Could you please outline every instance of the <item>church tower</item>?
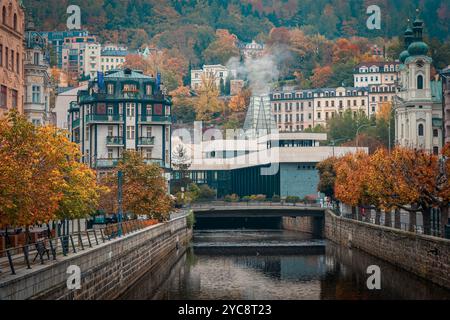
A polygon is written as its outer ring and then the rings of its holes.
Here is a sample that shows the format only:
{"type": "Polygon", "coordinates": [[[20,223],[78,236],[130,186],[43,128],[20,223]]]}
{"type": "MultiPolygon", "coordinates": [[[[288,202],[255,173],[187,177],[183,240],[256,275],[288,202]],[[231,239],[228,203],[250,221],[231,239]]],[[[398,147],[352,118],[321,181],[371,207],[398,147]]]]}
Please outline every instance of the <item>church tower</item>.
{"type": "Polygon", "coordinates": [[[430,152],[439,153],[442,147],[442,130],[441,85],[439,81],[431,81],[431,68],[432,58],[428,56],[429,47],[423,40],[423,33],[424,23],[418,16],[413,23],[412,30],[409,26],[404,33],[405,45],[405,50],[401,53],[399,58],[401,63],[397,96],[395,98],[395,119],[396,123],[395,128],[396,144],[406,147],[424,149],[430,152]]]}

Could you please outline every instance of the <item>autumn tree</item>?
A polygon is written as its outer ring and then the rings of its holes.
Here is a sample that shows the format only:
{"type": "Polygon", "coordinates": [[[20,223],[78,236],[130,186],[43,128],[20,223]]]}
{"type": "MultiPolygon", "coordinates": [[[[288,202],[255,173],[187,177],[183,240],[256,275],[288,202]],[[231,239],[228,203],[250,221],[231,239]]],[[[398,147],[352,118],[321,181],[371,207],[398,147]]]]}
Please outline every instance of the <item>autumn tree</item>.
{"type": "Polygon", "coordinates": [[[335,187],[336,173],[335,166],[337,163],[338,159],[334,157],[330,157],[322,161],[316,165],[316,170],[317,168],[319,174],[319,178],[318,191],[324,194],[332,199],[335,199],[335,195],[334,191],[335,187]]]}
{"type": "Polygon", "coordinates": [[[56,219],[68,219],[86,216],[94,211],[96,207],[100,190],[97,184],[95,175],[86,165],[79,162],[80,156],[77,145],[69,141],[65,131],[49,126],[36,127],[27,121],[25,117],[20,115],[13,110],[8,116],[0,121],[0,226],[27,226],[56,219]]]}
{"type": "Polygon", "coordinates": [[[110,213],[116,213],[118,208],[118,202],[117,198],[118,194],[118,172],[121,171],[123,175],[123,187],[122,191],[123,197],[122,201],[123,207],[123,211],[137,215],[148,215],[161,221],[168,219],[172,206],[172,202],[167,191],[166,181],[162,174],[162,170],[158,164],[146,164],[140,154],[135,151],[124,151],[123,156],[116,168],[109,174],[103,178],[102,184],[109,189],[109,192],[102,197],[100,203],[103,210],[110,213]]]}
{"type": "Polygon", "coordinates": [[[215,113],[222,111],[224,107],[224,103],[219,97],[220,94],[217,88],[214,78],[207,77],[204,75],[202,75],[202,82],[199,90],[198,91],[198,97],[196,100],[194,105],[195,107],[197,117],[196,118],[197,120],[208,121],[213,118],[215,113]]]}
{"type": "Polygon", "coordinates": [[[332,74],[332,70],[331,66],[329,66],[319,67],[321,66],[317,67],[313,70],[313,75],[310,77],[313,87],[318,88],[324,87],[328,82],[332,74]]]}
{"type": "Polygon", "coordinates": [[[205,63],[210,64],[221,64],[225,65],[231,57],[239,56],[239,51],[236,45],[237,40],[235,35],[229,33],[229,31],[225,29],[216,29],[216,39],[212,42],[209,45],[203,52],[203,56],[205,63]]]}

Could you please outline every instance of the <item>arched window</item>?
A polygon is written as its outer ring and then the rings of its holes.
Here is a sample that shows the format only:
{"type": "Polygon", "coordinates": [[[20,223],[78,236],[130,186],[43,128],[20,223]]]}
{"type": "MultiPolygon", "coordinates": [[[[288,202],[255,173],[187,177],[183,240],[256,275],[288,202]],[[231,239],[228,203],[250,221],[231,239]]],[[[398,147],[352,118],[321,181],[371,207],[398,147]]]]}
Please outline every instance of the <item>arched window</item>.
{"type": "Polygon", "coordinates": [[[7,7],[3,6],[2,13],[2,23],[6,25],[7,24],[6,21],[6,8],[7,7]]]}
{"type": "Polygon", "coordinates": [[[14,14],[13,21],[13,26],[14,30],[18,31],[17,30],[17,14],[14,14]]]}
{"type": "Polygon", "coordinates": [[[418,75],[417,78],[417,89],[423,89],[423,77],[422,75],[418,75]]]}
{"type": "Polygon", "coordinates": [[[424,128],[423,124],[419,124],[418,129],[418,136],[424,136],[424,128]]]}

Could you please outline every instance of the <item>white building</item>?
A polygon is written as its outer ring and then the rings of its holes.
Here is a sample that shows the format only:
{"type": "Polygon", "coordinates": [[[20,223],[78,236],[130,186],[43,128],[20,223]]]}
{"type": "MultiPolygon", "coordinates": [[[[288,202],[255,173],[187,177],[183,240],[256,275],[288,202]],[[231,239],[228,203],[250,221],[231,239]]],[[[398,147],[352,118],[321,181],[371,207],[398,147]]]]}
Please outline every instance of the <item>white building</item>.
{"type": "Polygon", "coordinates": [[[246,59],[254,59],[263,56],[264,52],[264,44],[260,44],[258,43],[254,40],[253,39],[251,43],[242,43],[242,42],[237,45],[240,50],[241,55],[246,59]]]}
{"type": "Polygon", "coordinates": [[[121,68],[125,62],[128,52],[127,48],[117,46],[109,45],[101,50],[100,65],[101,71],[104,72],[112,70],[116,70],[121,68]]]}
{"type": "Polygon", "coordinates": [[[233,78],[237,77],[237,70],[230,70],[226,67],[222,65],[218,64],[219,65],[204,65],[202,69],[195,70],[191,70],[191,88],[195,90],[199,90],[202,86],[204,81],[214,81],[216,87],[220,90],[221,86],[225,86],[225,81],[226,83],[228,77],[233,78]]]}
{"type": "Polygon", "coordinates": [[[50,80],[49,72],[48,51],[47,45],[45,40],[35,29],[33,24],[30,20],[27,24],[27,29],[25,37],[26,42],[24,67],[25,75],[25,85],[24,112],[30,122],[36,125],[42,125],[53,124],[55,120],[53,116],[50,96],[53,89],[50,80]]]}
{"type": "Polygon", "coordinates": [[[155,78],[145,75],[138,71],[125,69],[120,71],[107,71],[104,77],[104,86],[96,80],[90,81],[87,90],[78,91],[78,99],[74,100],[69,109],[68,123],[72,141],[78,143],[85,163],[100,171],[105,171],[115,166],[121,157],[123,150],[135,150],[141,153],[145,160],[150,163],[157,163],[166,170],[170,170],[171,156],[171,102],[169,97],[165,96],[157,86],[155,78]]]}
{"type": "Polygon", "coordinates": [[[97,72],[101,70],[100,58],[101,54],[102,46],[98,43],[88,43],[83,53],[83,60],[84,61],[83,68],[83,73],[86,78],[94,79],[97,75],[97,72]]]}
{"type": "Polygon", "coordinates": [[[70,107],[71,102],[76,102],[78,93],[81,90],[87,90],[88,85],[84,85],[79,87],[70,89],[60,93],[56,95],[54,111],[56,115],[56,126],[61,129],[69,129],[68,122],[68,111],[70,107]]]}
{"type": "Polygon", "coordinates": [[[356,117],[357,112],[362,112],[367,115],[369,114],[369,108],[368,104],[369,98],[368,88],[349,87],[327,88],[301,90],[287,87],[280,90],[273,91],[271,95],[271,102],[273,115],[279,132],[290,132],[303,131],[308,128],[312,128],[318,125],[326,126],[328,120],[338,115],[342,115],[345,110],[350,109],[356,117]]]}
{"type": "Polygon", "coordinates": [[[407,50],[403,51],[400,56],[400,60],[402,64],[400,68],[400,79],[398,92],[395,101],[395,135],[397,144],[407,147],[424,149],[435,154],[439,153],[442,147],[443,136],[442,127],[442,84],[438,81],[431,81],[431,67],[432,59],[427,55],[429,48],[427,44],[422,41],[423,21],[417,18],[413,24],[413,30],[408,28],[405,34],[405,43],[407,50]]]}

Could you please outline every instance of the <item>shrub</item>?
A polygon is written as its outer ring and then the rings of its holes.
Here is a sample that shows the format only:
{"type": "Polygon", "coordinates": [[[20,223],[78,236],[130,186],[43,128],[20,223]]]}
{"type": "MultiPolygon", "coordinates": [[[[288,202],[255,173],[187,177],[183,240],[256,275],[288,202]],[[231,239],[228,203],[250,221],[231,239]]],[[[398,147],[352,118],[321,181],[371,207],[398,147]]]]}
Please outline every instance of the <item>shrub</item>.
{"type": "Polygon", "coordinates": [[[241,200],[245,202],[249,202],[251,199],[251,197],[249,196],[244,196],[244,198],[243,196],[241,200]]]}
{"type": "Polygon", "coordinates": [[[187,226],[189,229],[193,227],[195,223],[195,218],[193,210],[190,210],[189,213],[186,218],[187,220],[187,226]]]}
{"type": "Polygon", "coordinates": [[[275,194],[273,195],[271,200],[273,201],[271,202],[280,202],[281,200],[280,196],[279,195],[275,195],[275,194]]]}
{"type": "Polygon", "coordinates": [[[259,202],[264,201],[266,200],[266,196],[261,194],[257,195],[251,195],[250,198],[251,201],[255,201],[259,202]]]}
{"type": "Polygon", "coordinates": [[[300,197],[296,196],[287,196],[286,198],[286,202],[289,203],[293,203],[293,204],[297,203],[301,201],[300,197]]]}
{"type": "Polygon", "coordinates": [[[308,195],[304,197],[304,202],[307,204],[312,204],[316,203],[316,197],[312,195],[308,195]]]}
{"type": "Polygon", "coordinates": [[[213,189],[206,185],[201,185],[199,188],[200,190],[199,194],[199,198],[203,200],[211,200],[215,198],[216,196],[216,191],[213,189]]]}
{"type": "Polygon", "coordinates": [[[226,195],[224,199],[227,202],[238,202],[239,200],[239,196],[237,194],[234,194],[230,195],[226,195]]]}

